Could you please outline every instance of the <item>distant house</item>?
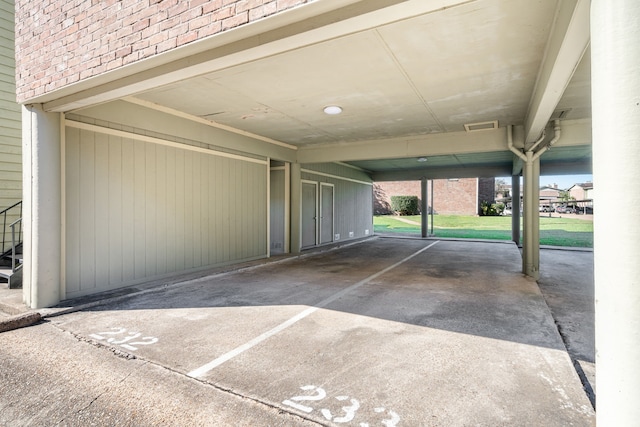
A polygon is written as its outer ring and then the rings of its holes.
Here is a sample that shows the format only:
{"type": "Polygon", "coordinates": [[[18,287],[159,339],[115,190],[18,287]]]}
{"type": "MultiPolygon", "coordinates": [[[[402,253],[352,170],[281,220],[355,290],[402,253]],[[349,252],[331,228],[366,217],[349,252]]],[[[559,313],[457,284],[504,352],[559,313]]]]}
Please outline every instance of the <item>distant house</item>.
{"type": "Polygon", "coordinates": [[[552,184],[554,185],[540,187],[539,194],[540,205],[548,206],[555,202],[560,200],[562,190],[558,188],[557,184],[552,184]]]}
{"type": "MultiPolygon", "coordinates": [[[[439,214],[460,215],[478,215],[482,201],[493,202],[495,199],[495,178],[465,178],[463,179],[441,179],[430,181],[428,187],[428,202],[429,210],[439,214]],[[433,186],[433,200],[431,200],[433,186]]],[[[391,196],[401,195],[416,196],[420,198],[421,190],[421,181],[401,181],[399,182],[379,182],[374,184],[374,214],[391,214],[390,205],[391,196]]]]}
{"type": "Polygon", "coordinates": [[[570,187],[568,191],[569,191],[571,197],[578,201],[584,201],[593,199],[593,182],[587,182],[585,183],[577,183],[570,187]]]}

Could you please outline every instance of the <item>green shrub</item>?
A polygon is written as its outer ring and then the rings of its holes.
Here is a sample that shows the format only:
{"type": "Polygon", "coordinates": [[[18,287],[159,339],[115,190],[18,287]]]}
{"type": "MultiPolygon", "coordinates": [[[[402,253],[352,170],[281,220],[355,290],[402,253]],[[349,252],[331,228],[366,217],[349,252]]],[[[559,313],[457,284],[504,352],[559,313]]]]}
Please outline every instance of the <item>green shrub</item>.
{"type": "Polygon", "coordinates": [[[415,215],[419,214],[419,204],[417,196],[391,196],[391,207],[394,212],[399,215],[415,215]]]}
{"type": "Polygon", "coordinates": [[[505,205],[501,203],[494,203],[490,204],[490,203],[486,201],[481,202],[480,216],[497,216],[501,215],[504,210],[505,205]]]}

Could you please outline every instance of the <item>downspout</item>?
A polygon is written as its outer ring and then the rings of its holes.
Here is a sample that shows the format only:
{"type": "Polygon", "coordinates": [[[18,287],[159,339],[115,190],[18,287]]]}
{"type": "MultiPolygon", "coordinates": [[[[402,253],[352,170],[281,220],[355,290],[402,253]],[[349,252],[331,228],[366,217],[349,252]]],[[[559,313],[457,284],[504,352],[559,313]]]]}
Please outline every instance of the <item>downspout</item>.
{"type": "MultiPolygon", "coordinates": [[[[554,122],[554,136],[552,140],[544,147],[537,152],[534,153],[535,148],[543,141],[546,135],[546,131],[544,129],[540,137],[527,152],[530,152],[534,154],[533,160],[535,160],[541,156],[545,152],[560,139],[561,134],[561,130],[560,121],[556,119],[554,122]]],[[[509,125],[507,129],[508,145],[509,150],[515,154],[522,160],[526,162],[528,157],[522,152],[515,148],[513,144],[513,125],[509,125]]]]}
{"type": "Polygon", "coordinates": [[[513,125],[508,125],[507,129],[508,145],[509,150],[511,151],[518,156],[521,160],[526,161],[526,157],[523,153],[516,149],[513,145],[513,125]]]}
{"type": "MultiPolygon", "coordinates": [[[[533,166],[543,153],[559,140],[561,133],[560,120],[554,120],[554,137],[548,144],[536,152],[533,151],[541,144],[545,137],[545,131],[541,136],[532,146],[532,147],[524,152],[516,149],[513,145],[513,130],[512,125],[508,126],[508,148],[522,160],[525,162],[525,166],[524,217],[524,237],[523,272],[537,279],[538,277],[538,265],[537,256],[533,253],[538,251],[533,235],[537,232],[537,227],[534,227],[535,216],[533,213],[534,206],[538,204],[536,193],[533,186],[538,184],[533,183],[533,166]]],[[[539,237],[535,237],[536,243],[537,242],[539,237]]]]}
{"type": "Polygon", "coordinates": [[[561,134],[561,130],[560,121],[556,119],[555,121],[554,119],[554,136],[552,140],[544,147],[537,152],[536,152],[534,156],[534,160],[538,158],[545,152],[560,139],[561,134]]]}
{"type": "Polygon", "coordinates": [[[546,135],[546,129],[543,129],[540,137],[530,148],[528,151],[534,152],[535,148],[545,139],[546,135]]]}

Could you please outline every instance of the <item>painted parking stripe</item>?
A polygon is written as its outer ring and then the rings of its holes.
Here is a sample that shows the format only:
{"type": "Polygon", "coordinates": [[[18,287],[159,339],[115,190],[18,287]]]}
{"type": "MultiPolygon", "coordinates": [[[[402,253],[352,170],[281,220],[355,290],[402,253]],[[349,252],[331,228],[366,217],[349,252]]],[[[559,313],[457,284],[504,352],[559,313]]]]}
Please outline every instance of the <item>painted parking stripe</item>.
{"type": "Polygon", "coordinates": [[[256,345],[277,334],[318,310],[330,304],[350,292],[366,284],[393,269],[406,262],[432,247],[440,241],[436,241],[388,267],[326,298],[314,306],[308,308],[277,326],[242,345],[232,350],[204,365],[194,370],[190,371],[187,375],[194,378],[198,378],[231,359],[250,349],[256,345]]]}

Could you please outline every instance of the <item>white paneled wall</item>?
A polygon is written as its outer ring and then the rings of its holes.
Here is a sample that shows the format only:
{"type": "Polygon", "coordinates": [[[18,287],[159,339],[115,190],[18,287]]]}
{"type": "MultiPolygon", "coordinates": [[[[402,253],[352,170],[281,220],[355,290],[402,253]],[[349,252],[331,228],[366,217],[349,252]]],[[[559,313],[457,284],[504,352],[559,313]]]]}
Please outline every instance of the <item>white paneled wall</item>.
{"type": "Polygon", "coordinates": [[[183,148],[161,145],[151,142],[66,126],[64,190],[65,194],[65,274],[66,298],[107,290],[177,272],[265,257],[267,253],[267,162],[214,155],[183,148]]]}
{"type": "MultiPolygon", "coordinates": [[[[16,101],[15,77],[14,42],[14,1],[0,0],[0,210],[10,206],[22,199],[21,134],[21,111],[20,106],[16,101]]],[[[7,218],[9,223],[18,218],[19,214],[7,218]]]]}
{"type": "Polygon", "coordinates": [[[373,195],[371,178],[365,172],[352,169],[342,165],[333,163],[325,164],[304,164],[302,170],[302,178],[309,181],[332,184],[334,188],[334,235],[339,235],[339,240],[347,240],[351,238],[361,238],[373,234],[373,195]]]}

